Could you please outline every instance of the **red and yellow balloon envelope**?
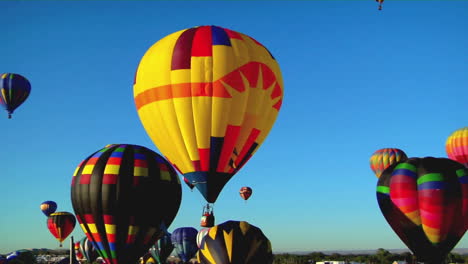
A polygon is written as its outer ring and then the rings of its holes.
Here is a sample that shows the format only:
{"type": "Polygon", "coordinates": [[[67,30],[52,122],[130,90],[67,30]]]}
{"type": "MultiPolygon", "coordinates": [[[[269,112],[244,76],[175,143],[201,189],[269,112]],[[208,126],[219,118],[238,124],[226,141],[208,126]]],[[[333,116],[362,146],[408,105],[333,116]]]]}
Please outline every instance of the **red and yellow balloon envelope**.
{"type": "Polygon", "coordinates": [[[164,232],[174,219],[178,211],[181,200],[181,185],[176,172],[165,159],[153,151],[141,146],[124,144],[109,145],[86,158],[77,168],[73,176],[71,191],[72,204],[79,222],[88,239],[92,241],[101,257],[109,264],[117,264],[136,263],[148,250],[164,232]]]}
{"type": "Polygon", "coordinates": [[[411,158],[403,162],[396,163],[384,171],[378,182],[377,191],[377,199],[381,210],[388,223],[400,238],[417,257],[421,261],[425,261],[429,263],[441,263],[465,233],[468,227],[468,171],[463,165],[450,159],[426,157],[427,158],[411,158]]]}
{"type": "Polygon", "coordinates": [[[382,173],[385,169],[398,162],[403,161],[407,159],[407,155],[401,150],[397,148],[383,148],[378,150],[373,153],[370,159],[370,166],[372,170],[375,174],[378,179],[382,173]]]}
{"type": "Polygon", "coordinates": [[[134,98],[140,119],[150,137],[158,148],[167,158],[201,193],[209,203],[214,203],[226,183],[250,158],[264,141],[277,118],[283,99],[283,82],[278,63],[268,50],[256,40],[244,34],[216,26],[200,26],[179,31],[165,37],[150,47],[141,60],[135,75],[134,88],[134,98]]]}
{"type": "Polygon", "coordinates": [[[468,167],[468,127],[464,127],[452,133],[448,138],[446,142],[446,151],[449,158],[453,160],[457,161],[467,167],[468,167]]]}
{"type": "Polygon", "coordinates": [[[28,97],[30,93],[31,89],[30,82],[26,78],[19,74],[9,73],[5,73],[0,75],[0,105],[6,110],[8,114],[8,118],[10,118],[16,108],[18,108],[28,97]]]}
{"type": "Polygon", "coordinates": [[[62,247],[62,243],[70,234],[73,230],[75,226],[76,222],[75,216],[68,212],[57,212],[49,215],[47,219],[47,226],[52,235],[60,242],[60,247],[62,247]]]}

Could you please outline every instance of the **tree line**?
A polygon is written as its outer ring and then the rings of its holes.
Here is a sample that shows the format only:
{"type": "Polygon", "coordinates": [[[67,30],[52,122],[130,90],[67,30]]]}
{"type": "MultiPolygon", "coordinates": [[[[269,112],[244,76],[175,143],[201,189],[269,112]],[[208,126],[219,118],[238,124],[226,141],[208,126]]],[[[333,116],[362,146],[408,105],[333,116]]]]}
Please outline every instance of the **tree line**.
{"type": "MultiPolygon", "coordinates": [[[[321,252],[313,252],[305,255],[287,254],[289,253],[281,254],[275,254],[273,264],[314,264],[315,262],[330,261],[344,261],[349,263],[354,262],[369,264],[390,264],[396,261],[405,261],[408,263],[416,263],[414,257],[410,252],[398,253],[392,253],[385,249],[379,248],[375,254],[343,254],[335,253],[327,255],[321,252]]],[[[468,254],[461,255],[456,253],[451,253],[447,256],[446,263],[468,264],[468,254]]]]}

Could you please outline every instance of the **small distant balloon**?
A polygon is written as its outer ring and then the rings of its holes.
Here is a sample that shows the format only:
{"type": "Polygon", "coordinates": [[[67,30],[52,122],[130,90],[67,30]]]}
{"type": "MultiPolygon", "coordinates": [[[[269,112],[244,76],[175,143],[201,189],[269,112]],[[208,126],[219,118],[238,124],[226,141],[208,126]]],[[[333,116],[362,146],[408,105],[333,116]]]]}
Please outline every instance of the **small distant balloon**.
{"type": "Polygon", "coordinates": [[[246,187],[242,187],[239,192],[240,196],[245,200],[248,200],[249,198],[252,194],[252,189],[250,187],[244,186],[246,187]]]}
{"type": "Polygon", "coordinates": [[[57,204],[53,201],[44,201],[40,206],[41,211],[47,216],[48,216],[56,211],[57,207],[57,204]]]}
{"type": "Polygon", "coordinates": [[[370,166],[372,170],[375,174],[378,179],[384,170],[397,162],[406,160],[408,158],[404,151],[397,148],[383,148],[378,150],[373,153],[370,159],[370,166]]]}
{"type": "Polygon", "coordinates": [[[52,234],[60,243],[60,247],[62,247],[62,243],[74,229],[76,222],[75,216],[68,212],[57,212],[49,215],[47,221],[47,225],[49,230],[52,234]]]}
{"type": "Polygon", "coordinates": [[[452,133],[448,138],[446,142],[446,151],[449,158],[458,162],[462,164],[466,167],[468,167],[468,126],[463,128],[459,129],[452,133]]]}
{"type": "Polygon", "coordinates": [[[0,105],[6,110],[8,114],[8,118],[12,118],[11,117],[15,109],[19,107],[28,97],[30,93],[31,89],[30,82],[26,78],[19,74],[11,73],[5,73],[0,75],[0,105]]]}

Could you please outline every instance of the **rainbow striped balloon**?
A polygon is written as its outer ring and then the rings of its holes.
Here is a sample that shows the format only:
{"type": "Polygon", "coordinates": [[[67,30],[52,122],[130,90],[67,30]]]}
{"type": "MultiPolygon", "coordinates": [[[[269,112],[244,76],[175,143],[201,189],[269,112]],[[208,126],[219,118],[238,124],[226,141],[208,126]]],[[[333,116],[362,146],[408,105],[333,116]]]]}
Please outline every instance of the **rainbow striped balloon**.
{"type": "Polygon", "coordinates": [[[450,159],[426,157],[427,158],[411,158],[403,162],[399,162],[395,166],[384,171],[379,179],[377,189],[377,199],[381,210],[388,223],[407,246],[421,261],[440,261],[435,263],[440,263],[459,241],[468,228],[468,170],[461,164],[450,159]]]}
{"type": "Polygon", "coordinates": [[[452,133],[448,138],[446,142],[446,152],[449,158],[459,162],[468,167],[468,127],[464,127],[452,133]]]}
{"type": "Polygon", "coordinates": [[[407,159],[407,155],[401,150],[397,148],[383,148],[378,150],[373,153],[370,159],[370,166],[375,175],[379,178],[383,171],[392,165],[400,161],[403,161],[407,159]]]}

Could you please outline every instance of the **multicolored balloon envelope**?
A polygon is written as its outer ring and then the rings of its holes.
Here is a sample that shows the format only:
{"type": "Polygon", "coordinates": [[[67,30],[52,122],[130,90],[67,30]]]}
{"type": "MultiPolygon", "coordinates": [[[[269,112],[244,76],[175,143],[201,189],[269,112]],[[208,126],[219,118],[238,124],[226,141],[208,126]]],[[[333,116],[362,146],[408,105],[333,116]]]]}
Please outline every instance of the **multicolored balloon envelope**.
{"type": "Polygon", "coordinates": [[[462,164],[445,158],[425,157],[427,158],[411,158],[403,162],[396,163],[388,168],[382,173],[377,186],[377,199],[381,210],[388,223],[400,238],[419,259],[428,263],[441,263],[465,233],[468,227],[468,171],[462,164]]]}
{"type": "Polygon", "coordinates": [[[166,231],[162,237],[158,239],[156,243],[149,249],[149,253],[150,253],[157,264],[165,264],[167,259],[170,255],[174,248],[174,246],[172,243],[171,239],[171,235],[170,233],[166,231]]]}
{"type": "Polygon", "coordinates": [[[181,227],[174,230],[171,236],[171,239],[176,251],[178,256],[184,263],[189,261],[190,259],[194,257],[198,249],[196,242],[196,237],[198,233],[197,229],[190,227],[181,227]]]}
{"type": "Polygon", "coordinates": [[[109,145],[86,158],[77,168],[73,176],[71,191],[72,204],[79,222],[87,237],[92,241],[98,252],[107,264],[117,264],[136,263],[148,250],[163,233],[166,227],[170,226],[178,211],[181,200],[181,185],[176,172],[165,159],[153,151],[141,146],[124,144],[109,145]]]}
{"type": "Polygon", "coordinates": [[[459,162],[468,168],[468,127],[464,127],[452,133],[448,138],[446,142],[446,151],[449,158],[459,162]]]}
{"type": "Polygon", "coordinates": [[[93,263],[97,258],[99,256],[97,251],[92,242],[86,237],[85,237],[79,241],[80,245],[80,251],[83,255],[83,256],[87,261],[89,263],[93,263]]]}
{"type": "Polygon", "coordinates": [[[215,264],[219,263],[228,264],[269,264],[273,263],[273,256],[270,242],[260,229],[244,221],[228,221],[211,228],[208,233],[204,238],[197,256],[198,260],[201,264],[215,264]]]}
{"type": "Polygon", "coordinates": [[[26,78],[21,75],[12,73],[5,73],[0,75],[0,105],[6,110],[8,114],[8,118],[10,118],[16,108],[18,108],[28,97],[30,93],[31,89],[30,82],[26,78]]]}
{"type": "Polygon", "coordinates": [[[62,247],[62,243],[74,229],[76,222],[75,216],[68,212],[57,212],[49,215],[47,219],[47,226],[49,230],[52,234],[60,243],[60,247],[62,247]]]}
{"type": "Polygon", "coordinates": [[[210,228],[202,228],[202,229],[198,231],[197,238],[196,236],[197,247],[200,248],[205,236],[209,232],[210,228]]]}
{"type": "Polygon", "coordinates": [[[84,261],[85,259],[83,252],[80,249],[80,241],[74,243],[74,248],[76,260],[80,261],[84,261]]]}
{"type": "Polygon", "coordinates": [[[57,208],[57,204],[53,201],[46,201],[42,203],[41,202],[40,208],[43,213],[47,216],[51,215],[50,214],[55,212],[57,208]]]}
{"type": "Polygon", "coordinates": [[[370,159],[370,166],[372,170],[375,174],[378,179],[382,173],[385,169],[398,162],[406,160],[408,158],[406,154],[401,150],[397,148],[383,148],[378,150],[373,153],[370,159]]]}
{"type": "Polygon", "coordinates": [[[283,82],[278,63],[268,50],[256,40],[244,34],[216,26],[200,26],[179,31],[169,35],[154,44],[142,58],[136,72],[134,84],[134,97],[139,116],[146,131],[158,148],[168,159],[201,193],[208,203],[214,203],[224,186],[245,164],[265,140],[276,119],[283,100],[283,82]]]}

